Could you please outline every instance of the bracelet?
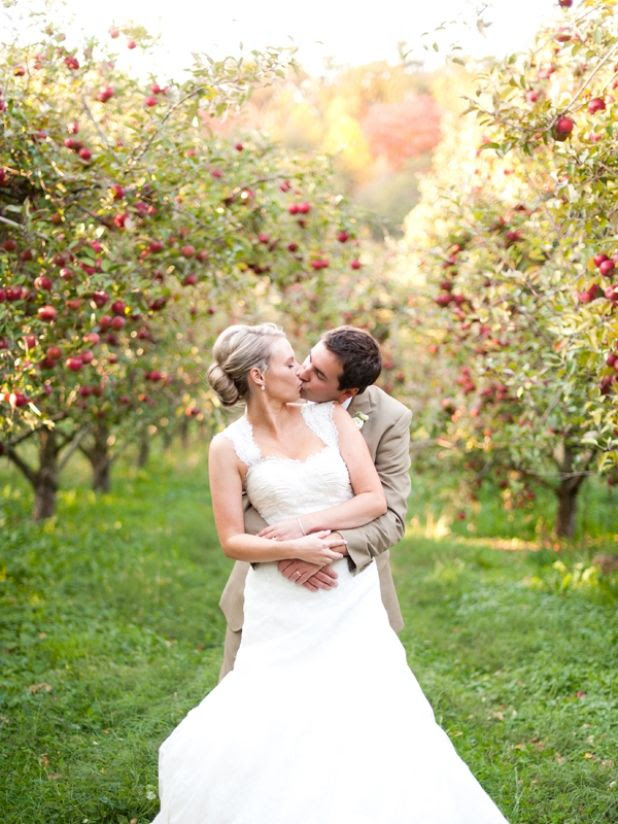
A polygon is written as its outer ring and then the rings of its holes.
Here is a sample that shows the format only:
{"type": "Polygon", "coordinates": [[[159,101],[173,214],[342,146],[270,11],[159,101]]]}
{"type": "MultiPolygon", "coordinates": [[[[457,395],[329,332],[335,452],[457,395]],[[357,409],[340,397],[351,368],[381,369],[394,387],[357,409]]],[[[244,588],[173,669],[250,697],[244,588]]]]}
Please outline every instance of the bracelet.
{"type": "Polygon", "coordinates": [[[305,531],[301,520],[299,516],[297,519],[298,523],[299,526],[303,536],[306,536],[306,532],[305,531]]]}

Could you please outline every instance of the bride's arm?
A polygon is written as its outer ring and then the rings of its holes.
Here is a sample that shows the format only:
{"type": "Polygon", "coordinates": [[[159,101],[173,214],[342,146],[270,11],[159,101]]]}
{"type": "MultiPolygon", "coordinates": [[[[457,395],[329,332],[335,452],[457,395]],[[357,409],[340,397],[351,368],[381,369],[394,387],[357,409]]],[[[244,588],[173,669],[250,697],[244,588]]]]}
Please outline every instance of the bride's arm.
{"type": "Polygon", "coordinates": [[[330,548],[341,543],[340,539],[328,536],[327,531],[321,531],[313,535],[281,541],[249,534],[244,531],[241,464],[229,439],[220,435],[212,439],[209,451],[209,481],[216,528],[224,553],[233,559],[254,562],[278,561],[283,559],[296,558],[321,566],[344,557],[330,548]]]}
{"type": "Polygon", "coordinates": [[[373,520],[387,511],[386,499],[376,470],[371,458],[366,442],[350,416],[341,406],[335,405],[333,409],[333,417],[338,433],[340,452],[346,464],[354,496],[345,502],[326,509],[302,515],[299,519],[291,519],[264,529],[260,532],[261,536],[283,540],[289,539],[301,534],[301,527],[305,534],[325,529],[336,530],[361,526],[373,520]]]}

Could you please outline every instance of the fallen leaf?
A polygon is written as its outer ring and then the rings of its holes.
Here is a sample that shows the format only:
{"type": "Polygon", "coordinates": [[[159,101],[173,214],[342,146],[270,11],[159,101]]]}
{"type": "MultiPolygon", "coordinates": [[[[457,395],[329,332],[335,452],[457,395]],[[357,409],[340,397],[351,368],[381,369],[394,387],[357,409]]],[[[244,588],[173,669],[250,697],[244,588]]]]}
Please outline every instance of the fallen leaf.
{"type": "Polygon", "coordinates": [[[53,689],[51,685],[45,682],[42,682],[30,685],[29,685],[27,689],[31,694],[35,694],[39,692],[49,692],[53,689]]]}

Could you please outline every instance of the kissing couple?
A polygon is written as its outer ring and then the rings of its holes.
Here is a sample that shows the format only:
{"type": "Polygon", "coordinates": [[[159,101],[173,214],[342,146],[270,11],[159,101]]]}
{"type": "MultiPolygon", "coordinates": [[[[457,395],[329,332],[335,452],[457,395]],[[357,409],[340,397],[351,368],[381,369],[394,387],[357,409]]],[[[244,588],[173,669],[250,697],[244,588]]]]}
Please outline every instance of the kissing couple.
{"type": "Polygon", "coordinates": [[[301,365],[283,331],[273,323],[228,326],[217,338],[207,379],[225,406],[244,403],[244,413],[211,440],[208,467],[215,522],[222,550],[236,562],[220,602],[228,623],[220,682],[176,727],[159,749],[159,786],[161,809],[153,824],[507,824],[503,816],[454,749],[407,664],[405,651],[397,636],[402,620],[389,566],[388,549],[403,536],[410,483],[409,433],[411,414],[406,407],[373,385],[382,370],[378,343],[365,331],[345,325],[324,334],[301,365]]]}

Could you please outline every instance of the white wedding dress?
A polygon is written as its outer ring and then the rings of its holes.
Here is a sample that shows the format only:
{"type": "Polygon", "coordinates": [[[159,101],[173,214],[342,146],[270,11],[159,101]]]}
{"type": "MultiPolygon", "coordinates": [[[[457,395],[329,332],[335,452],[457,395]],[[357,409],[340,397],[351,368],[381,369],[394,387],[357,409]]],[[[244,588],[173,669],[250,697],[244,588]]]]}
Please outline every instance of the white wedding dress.
{"type": "MultiPolygon", "coordinates": [[[[246,582],[242,641],[234,670],[194,708],[163,743],[158,754],[161,811],[152,824],[507,824],[504,817],[457,754],[444,731],[436,724],[431,708],[407,664],[404,649],[389,624],[381,599],[376,564],[353,576],[345,558],[337,562],[338,586],[332,590],[310,591],[283,578],[274,562],[252,566],[246,582]]],[[[269,523],[331,506],[352,496],[347,470],[338,449],[336,429],[332,420],[332,404],[308,404],[302,408],[305,421],[324,443],[324,448],[302,461],[261,455],[253,439],[250,424],[244,415],[225,430],[241,460],[247,464],[247,493],[253,505],[269,523]]]]}

